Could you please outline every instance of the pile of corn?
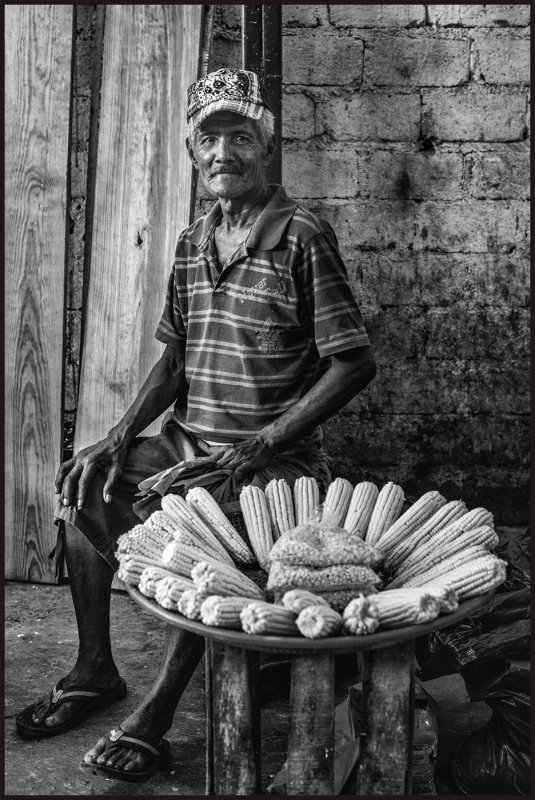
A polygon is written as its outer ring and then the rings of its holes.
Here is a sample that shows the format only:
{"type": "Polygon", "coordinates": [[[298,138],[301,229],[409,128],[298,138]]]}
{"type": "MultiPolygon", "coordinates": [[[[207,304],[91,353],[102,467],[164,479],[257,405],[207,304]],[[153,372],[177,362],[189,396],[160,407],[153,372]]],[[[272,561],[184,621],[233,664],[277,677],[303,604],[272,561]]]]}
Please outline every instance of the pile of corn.
{"type": "Polygon", "coordinates": [[[321,507],[317,483],[312,477],[298,477],[292,490],[284,479],[271,481],[264,490],[254,486],[243,487],[240,502],[249,541],[245,542],[207,491],[198,487],[190,490],[185,499],[175,495],[162,497],[162,509],[118,539],[119,577],[162,606],[204,623],[267,635],[301,635],[311,638],[338,635],[364,635],[379,630],[431,621],[440,614],[454,611],[459,601],[489,592],[505,580],[506,563],[492,553],[498,541],[491,513],[481,507],[469,511],[461,499],[449,502],[435,490],[426,493],[404,511],[405,499],[402,488],[390,481],[380,489],[368,480],[354,486],[342,477],[332,481],[321,507]],[[274,595],[275,603],[244,574],[242,568],[258,564],[268,573],[267,591],[274,595]]]}

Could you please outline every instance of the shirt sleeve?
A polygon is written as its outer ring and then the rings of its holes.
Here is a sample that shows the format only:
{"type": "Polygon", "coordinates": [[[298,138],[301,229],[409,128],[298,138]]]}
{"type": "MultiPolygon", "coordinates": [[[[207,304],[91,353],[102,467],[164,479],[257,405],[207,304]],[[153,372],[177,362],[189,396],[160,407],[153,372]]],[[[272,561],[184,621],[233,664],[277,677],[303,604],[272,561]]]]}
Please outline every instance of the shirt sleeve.
{"type": "Polygon", "coordinates": [[[353,348],[370,344],[361,313],[350,286],[345,265],[339,253],[334,232],[327,230],[312,237],[304,247],[301,268],[301,283],[305,304],[313,324],[316,346],[321,357],[326,357],[353,348]]]}
{"type": "Polygon", "coordinates": [[[175,276],[175,268],[173,268],[168,283],[164,309],[161,317],[155,332],[155,338],[160,341],[173,347],[183,347],[186,337],[186,332],[179,304],[175,276]]]}

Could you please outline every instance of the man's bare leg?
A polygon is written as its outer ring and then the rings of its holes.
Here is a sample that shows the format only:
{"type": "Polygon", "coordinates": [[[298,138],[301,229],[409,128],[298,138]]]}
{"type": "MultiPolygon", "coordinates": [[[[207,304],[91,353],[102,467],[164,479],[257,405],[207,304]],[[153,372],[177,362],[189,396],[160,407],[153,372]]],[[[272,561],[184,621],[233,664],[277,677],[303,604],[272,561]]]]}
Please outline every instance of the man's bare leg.
{"type": "MultiPolygon", "coordinates": [[[[137,734],[158,742],[172,725],[175,712],[179,701],[191,678],[204,652],[204,638],[168,625],[166,635],[163,661],[160,672],[148,693],[141,703],[120,725],[125,732],[133,736],[137,734]]],[[[84,757],[84,762],[105,765],[126,771],[143,769],[151,758],[118,742],[106,755],[102,755],[106,740],[103,736],[84,757]]]]}
{"type": "MultiPolygon", "coordinates": [[[[73,526],[65,522],[65,554],[73,603],[78,627],[79,643],[78,657],[72,670],[63,680],[62,688],[90,686],[98,689],[109,690],[119,683],[119,674],[113,659],[110,638],[110,599],[113,571],[109,564],[98,553],[83,534],[73,526]]],[[[60,724],[71,717],[75,709],[79,707],[79,700],[61,704],[55,712],[41,723],[51,727],[60,724]]],[[[35,724],[39,724],[48,705],[48,697],[36,703],[33,719],[35,724]]]]}

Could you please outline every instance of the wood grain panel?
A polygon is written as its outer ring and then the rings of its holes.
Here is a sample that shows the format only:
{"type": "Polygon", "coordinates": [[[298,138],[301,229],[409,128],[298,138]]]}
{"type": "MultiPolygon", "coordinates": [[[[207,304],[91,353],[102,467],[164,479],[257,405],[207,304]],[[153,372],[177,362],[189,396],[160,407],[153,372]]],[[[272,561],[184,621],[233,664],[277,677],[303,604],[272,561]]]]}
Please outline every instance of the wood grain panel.
{"type": "Polygon", "coordinates": [[[55,540],[53,479],[60,459],[61,432],[62,357],[64,288],[72,42],[72,5],[13,5],[5,7],[5,258],[5,357],[6,565],[6,578],[43,582],[54,580],[48,556],[55,540]]]}
{"type": "MultiPolygon", "coordinates": [[[[178,233],[190,222],[192,170],[185,146],[186,132],[186,88],[198,75],[203,6],[110,5],[106,7],[101,103],[89,286],[75,443],[76,450],[101,439],[126,411],[164,347],[153,338],[162,309],[178,233]]],[[[157,432],[160,424],[153,424],[145,433],[157,432]]]]}

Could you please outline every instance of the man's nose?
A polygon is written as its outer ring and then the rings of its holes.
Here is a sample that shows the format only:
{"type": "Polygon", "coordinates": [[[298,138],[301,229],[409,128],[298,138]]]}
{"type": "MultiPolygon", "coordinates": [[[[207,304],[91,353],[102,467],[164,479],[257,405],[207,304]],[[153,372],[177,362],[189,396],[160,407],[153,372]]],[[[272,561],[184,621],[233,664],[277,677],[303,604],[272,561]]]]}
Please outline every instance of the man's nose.
{"type": "Polygon", "coordinates": [[[232,160],[233,156],[231,150],[230,143],[223,136],[218,140],[216,148],[215,157],[217,161],[228,162],[226,161],[232,160]]]}

